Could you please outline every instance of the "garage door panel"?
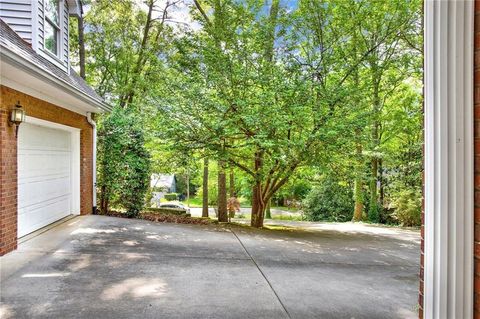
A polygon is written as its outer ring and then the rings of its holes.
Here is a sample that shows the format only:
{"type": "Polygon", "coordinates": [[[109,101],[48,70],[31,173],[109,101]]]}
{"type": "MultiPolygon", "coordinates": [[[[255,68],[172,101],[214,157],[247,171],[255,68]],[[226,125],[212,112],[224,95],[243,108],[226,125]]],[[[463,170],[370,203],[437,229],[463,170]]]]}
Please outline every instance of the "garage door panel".
{"type": "Polygon", "coordinates": [[[38,150],[34,151],[26,150],[19,150],[18,155],[18,165],[23,169],[18,171],[18,180],[27,179],[31,179],[36,177],[40,177],[60,175],[70,175],[71,156],[71,152],[62,152],[46,151],[42,152],[38,150]]]}
{"type": "Polygon", "coordinates": [[[71,184],[69,176],[64,176],[60,178],[51,178],[38,181],[19,183],[18,188],[18,207],[22,208],[37,204],[45,203],[53,199],[64,196],[70,196],[71,192],[71,184]]]}
{"type": "Polygon", "coordinates": [[[24,123],[20,129],[18,139],[18,238],[68,215],[72,212],[72,149],[71,145],[72,135],[67,131],[24,123]]]}
{"type": "Polygon", "coordinates": [[[46,127],[24,123],[27,125],[22,125],[21,129],[21,133],[18,138],[18,142],[24,150],[60,150],[70,151],[70,135],[68,132],[46,127]],[[65,133],[60,135],[59,132],[65,133]]]}
{"type": "Polygon", "coordinates": [[[61,196],[61,197],[42,202],[42,203],[23,208],[19,208],[18,223],[23,226],[18,228],[18,237],[21,237],[66,216],[65,212],[70,210],[70,196],[61,196]]]}

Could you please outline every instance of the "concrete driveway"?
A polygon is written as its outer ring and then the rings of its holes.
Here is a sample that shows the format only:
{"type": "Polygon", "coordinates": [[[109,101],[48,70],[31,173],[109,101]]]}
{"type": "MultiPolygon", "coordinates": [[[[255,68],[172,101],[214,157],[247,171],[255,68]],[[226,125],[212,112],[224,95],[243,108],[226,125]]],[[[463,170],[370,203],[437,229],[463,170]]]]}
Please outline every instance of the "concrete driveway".
{"type": "Polygon", "coordinates": [[[416,318],[419,259],[418,232],[376,231],[321,229],[301,231],[277,230],[254,230],[244,227],[211,226],[163,224],[101,216],[85,216],[72,219],[21,244],[18,250],[0,258],[2,269],[0,318],[264,318],[416,318]]]}

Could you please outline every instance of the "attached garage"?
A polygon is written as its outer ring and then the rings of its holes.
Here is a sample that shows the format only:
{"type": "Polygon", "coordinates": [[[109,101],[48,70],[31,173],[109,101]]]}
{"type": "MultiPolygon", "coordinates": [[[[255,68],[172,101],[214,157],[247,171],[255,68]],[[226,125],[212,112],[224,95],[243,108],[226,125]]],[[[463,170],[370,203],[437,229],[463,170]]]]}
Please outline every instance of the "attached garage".
{"type": "MultiPolygon", "coordinates": [[[[96,127],[94,119],[94,113],[109,112],[111,108],[70,66],[67,56],[59,56],[45,51],[44,42],[18,31],[18,23],[7,23],[2,18],[0,22],[0,205],[0,256],[17,249],[18,239],[69,215],[88,214],[96,211],[95,162],[96,127]]],[[[71,14],[77,14],[79,0],[60,1],[65,9],[59,17],[68,26],[68,8],[72,9],[71,14]]],[[[10,17],[19,12],[9,12],[9,8],[0,6],[0,17],[10,17]]],[[[24,4],[25,13],[30,8],[34,17],[42,7],[24,4]]],[[[68,49],[68,34],[61,40],[68,49]]],[[[31,29],[41,30],[40,26],[33,25],[31,29]]],[[[26,22],[36,22],[33,18],[26,22]]]]}
{"type": "Polygon", "coordinates": [[[79,160],[80,130],[75,128],[33,118],[29,118],[20,128],[18,134],[18,236],[19,238],[69,215],[80,213],[79,198],[80,193],[79,186],[79,160]]]}

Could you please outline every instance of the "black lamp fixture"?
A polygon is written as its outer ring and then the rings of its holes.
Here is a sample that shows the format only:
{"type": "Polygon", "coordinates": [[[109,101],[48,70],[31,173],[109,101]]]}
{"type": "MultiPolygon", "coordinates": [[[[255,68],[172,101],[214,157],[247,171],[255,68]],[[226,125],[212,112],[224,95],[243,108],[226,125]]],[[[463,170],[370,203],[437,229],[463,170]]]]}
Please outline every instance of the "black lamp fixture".
{"type": "Polygon", "coordinates": [[[20,124],[25,121],[25,117],[26,117],[25,111],[20,104],[20,102],[16,102],[18,103],[14,106],[16,107],[11,110],[10,119],[10,123],[16,127],[15,131],[16,137],[18,134],[18,129],[20,124]]]}

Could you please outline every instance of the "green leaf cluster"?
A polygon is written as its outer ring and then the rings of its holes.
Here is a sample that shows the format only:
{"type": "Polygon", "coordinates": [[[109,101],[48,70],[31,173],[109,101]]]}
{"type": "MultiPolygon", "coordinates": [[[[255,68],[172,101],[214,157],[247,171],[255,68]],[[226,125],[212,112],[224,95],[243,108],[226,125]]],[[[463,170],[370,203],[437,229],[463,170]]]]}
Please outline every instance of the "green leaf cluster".
{"type": "Polygon", "coordinates": [[[100,205],[102,212],[108,212],[109,207],[124,209],[129,217],[136,217],[145,204],[145,198],[150,182],[150,155],[144,145],[145,141],[142,123],[134,112],[117,107],[99,123],[98,132],[98,172],[97,187],[101,190],[100,205]]]}

